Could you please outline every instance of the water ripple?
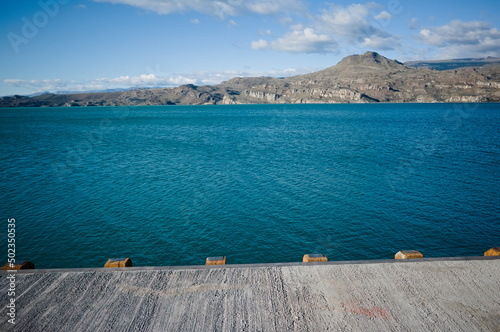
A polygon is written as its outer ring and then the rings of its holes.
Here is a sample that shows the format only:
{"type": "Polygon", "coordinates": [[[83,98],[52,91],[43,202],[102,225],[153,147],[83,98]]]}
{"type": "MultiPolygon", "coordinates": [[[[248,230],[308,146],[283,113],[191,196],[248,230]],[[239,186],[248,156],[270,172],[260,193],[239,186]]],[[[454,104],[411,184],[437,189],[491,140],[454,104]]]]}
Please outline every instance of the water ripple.
{"type": "Polygon", "coordinates": [[[63,108],[0,110],[0,180],[2,184],[0,203],[5,216],[17,218],[17,255],[34,261],[39,268],[101,266],[110,257],[131,256],[135,265],[170,265],[203,264],[206,256],[226,255],[231,263],[250,263],[299,261],[305,252],[323,252],[332,260],[390,258],[399,249],[412,248],[421,250],[427,257],[449,255],[479,255],[491,246],[497,246],[500,238],[500,105],[483,103],[458,128],[446,122],[446,111],[456,105],[259,105],[203,107],[132,107],[122,116],[113,108],[63,108]],[[101,119],[110,119],[108,128],[100,127],[101,119]]]}

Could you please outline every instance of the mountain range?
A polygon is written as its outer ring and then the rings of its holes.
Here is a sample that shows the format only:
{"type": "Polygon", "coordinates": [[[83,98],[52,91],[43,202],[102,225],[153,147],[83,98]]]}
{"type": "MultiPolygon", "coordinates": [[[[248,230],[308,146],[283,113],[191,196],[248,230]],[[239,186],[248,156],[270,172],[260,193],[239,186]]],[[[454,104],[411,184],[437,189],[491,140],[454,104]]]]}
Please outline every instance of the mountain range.
{"type": "Polygon", "coordinates": [[[478,67],[493,64],[500,64],[500,58],[490,56],[485,58],[468,58],[445,60],[423,61],[413,61],[405,62],[404,64],[409,67],[420,68],[425,68],[439,70],[445,70],[456,69],[466,67],[478,67]]]}
{"type": "Polygon", "coordinates": [[[44,94],[30,97],[20,96],[4,97],[0,99],[0,107],[105,106],[175,105],[246,104],[281,103],[366,103],[473,102],[500,102],[500,63],[496,58],[490,61],[475,61],[480,63],[474,66],[474,61],[469,61],[469,66],[446,70],[430,69],[433,62],[420,62],[406,65],[396,60],[389,59],[375,52],[367,52],[363,54],[347,56],[334,66],[314,73],[283,78],[261,77],[239,77],[211,86],[206,85],[200,86],[190,84],[172,88],[153,88],[106,92],[59,94],[44,94]]]}

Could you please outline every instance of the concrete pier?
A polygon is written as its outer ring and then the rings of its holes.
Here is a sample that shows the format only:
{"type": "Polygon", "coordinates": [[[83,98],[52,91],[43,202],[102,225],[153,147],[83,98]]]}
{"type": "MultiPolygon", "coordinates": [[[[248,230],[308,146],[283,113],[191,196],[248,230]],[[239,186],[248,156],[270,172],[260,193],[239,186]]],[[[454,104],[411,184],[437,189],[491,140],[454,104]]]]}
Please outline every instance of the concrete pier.
{"type": "Polygon", "coordinates": [[[0,272],[1,331],[326,331],[500,331],[500,257],[484,257],[338,262],[170,267],[147,267],[45,270],[22,270],[10,273],[5,271],[0,272]],[[5,305],[9,302],[8,291],[10,285],[6,276],[15,274],[16,325],[9,324],[5,305]]]}

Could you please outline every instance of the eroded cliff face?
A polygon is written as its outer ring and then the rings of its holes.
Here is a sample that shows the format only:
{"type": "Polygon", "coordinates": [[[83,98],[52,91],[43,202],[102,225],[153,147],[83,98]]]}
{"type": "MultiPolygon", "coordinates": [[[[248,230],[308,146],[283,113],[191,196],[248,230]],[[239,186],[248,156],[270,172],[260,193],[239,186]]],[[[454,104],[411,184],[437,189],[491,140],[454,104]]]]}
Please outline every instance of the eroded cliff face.
{"type": "Polygon", "coordinates": [[[55,95],[47,94],[31,98],[18,96],[1,98],[0,106],[6,107],[29,106],[109,106],[132,105],[196,105],[219,104],[280,103],[333,103],[414,102],[500,102],[500,64],[443,71],[410,68],[395,60],[388,59],[374,52],[368,52],[364,54],[348,56],[336,65],[318,72],[280,79],[268,77],[235,78],[214,86],[205,86],[185,85],[174,88],[158,89],[140,89],[120,92],[55,95]]]}
{"type": "Polygon", "coordinates": [[[485,102],[500,101],[500,66],[494,65],[477,68],[466,68],[455,70],[443,71],[409,68],[394,60],[390,60],[376,53],[368,52],[362,55],[356,55],[345,58],[335,66],[316,73],[287,78],[281,80],[269,78],[266,84],[253,84],[253,78],[243,78],[235,79],[222,83],[224,87],[234,89],[243,87],[244,97],[225,98],[225,103],[238,102],[249,103],[253,102],[296,103],[355,103],[378,102],[485,102]]]}

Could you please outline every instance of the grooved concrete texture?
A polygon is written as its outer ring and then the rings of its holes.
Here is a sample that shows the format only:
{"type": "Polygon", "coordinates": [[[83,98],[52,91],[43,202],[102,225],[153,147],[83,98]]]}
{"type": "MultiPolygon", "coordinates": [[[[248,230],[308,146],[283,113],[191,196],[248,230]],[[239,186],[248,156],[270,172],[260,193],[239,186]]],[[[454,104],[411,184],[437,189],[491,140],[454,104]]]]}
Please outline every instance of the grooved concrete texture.
{"type": "Polygon", "coordinates": [[[93,269],[16,271],[16,326],[9,325],[6,314],[8,284],[5,270],[0,275],[1,331],[326,331],[500,331],[500,259],[494,257],[479,259],[434,259],[338,263],[334,262],[320,263],[199,267],[93,269]]]}

